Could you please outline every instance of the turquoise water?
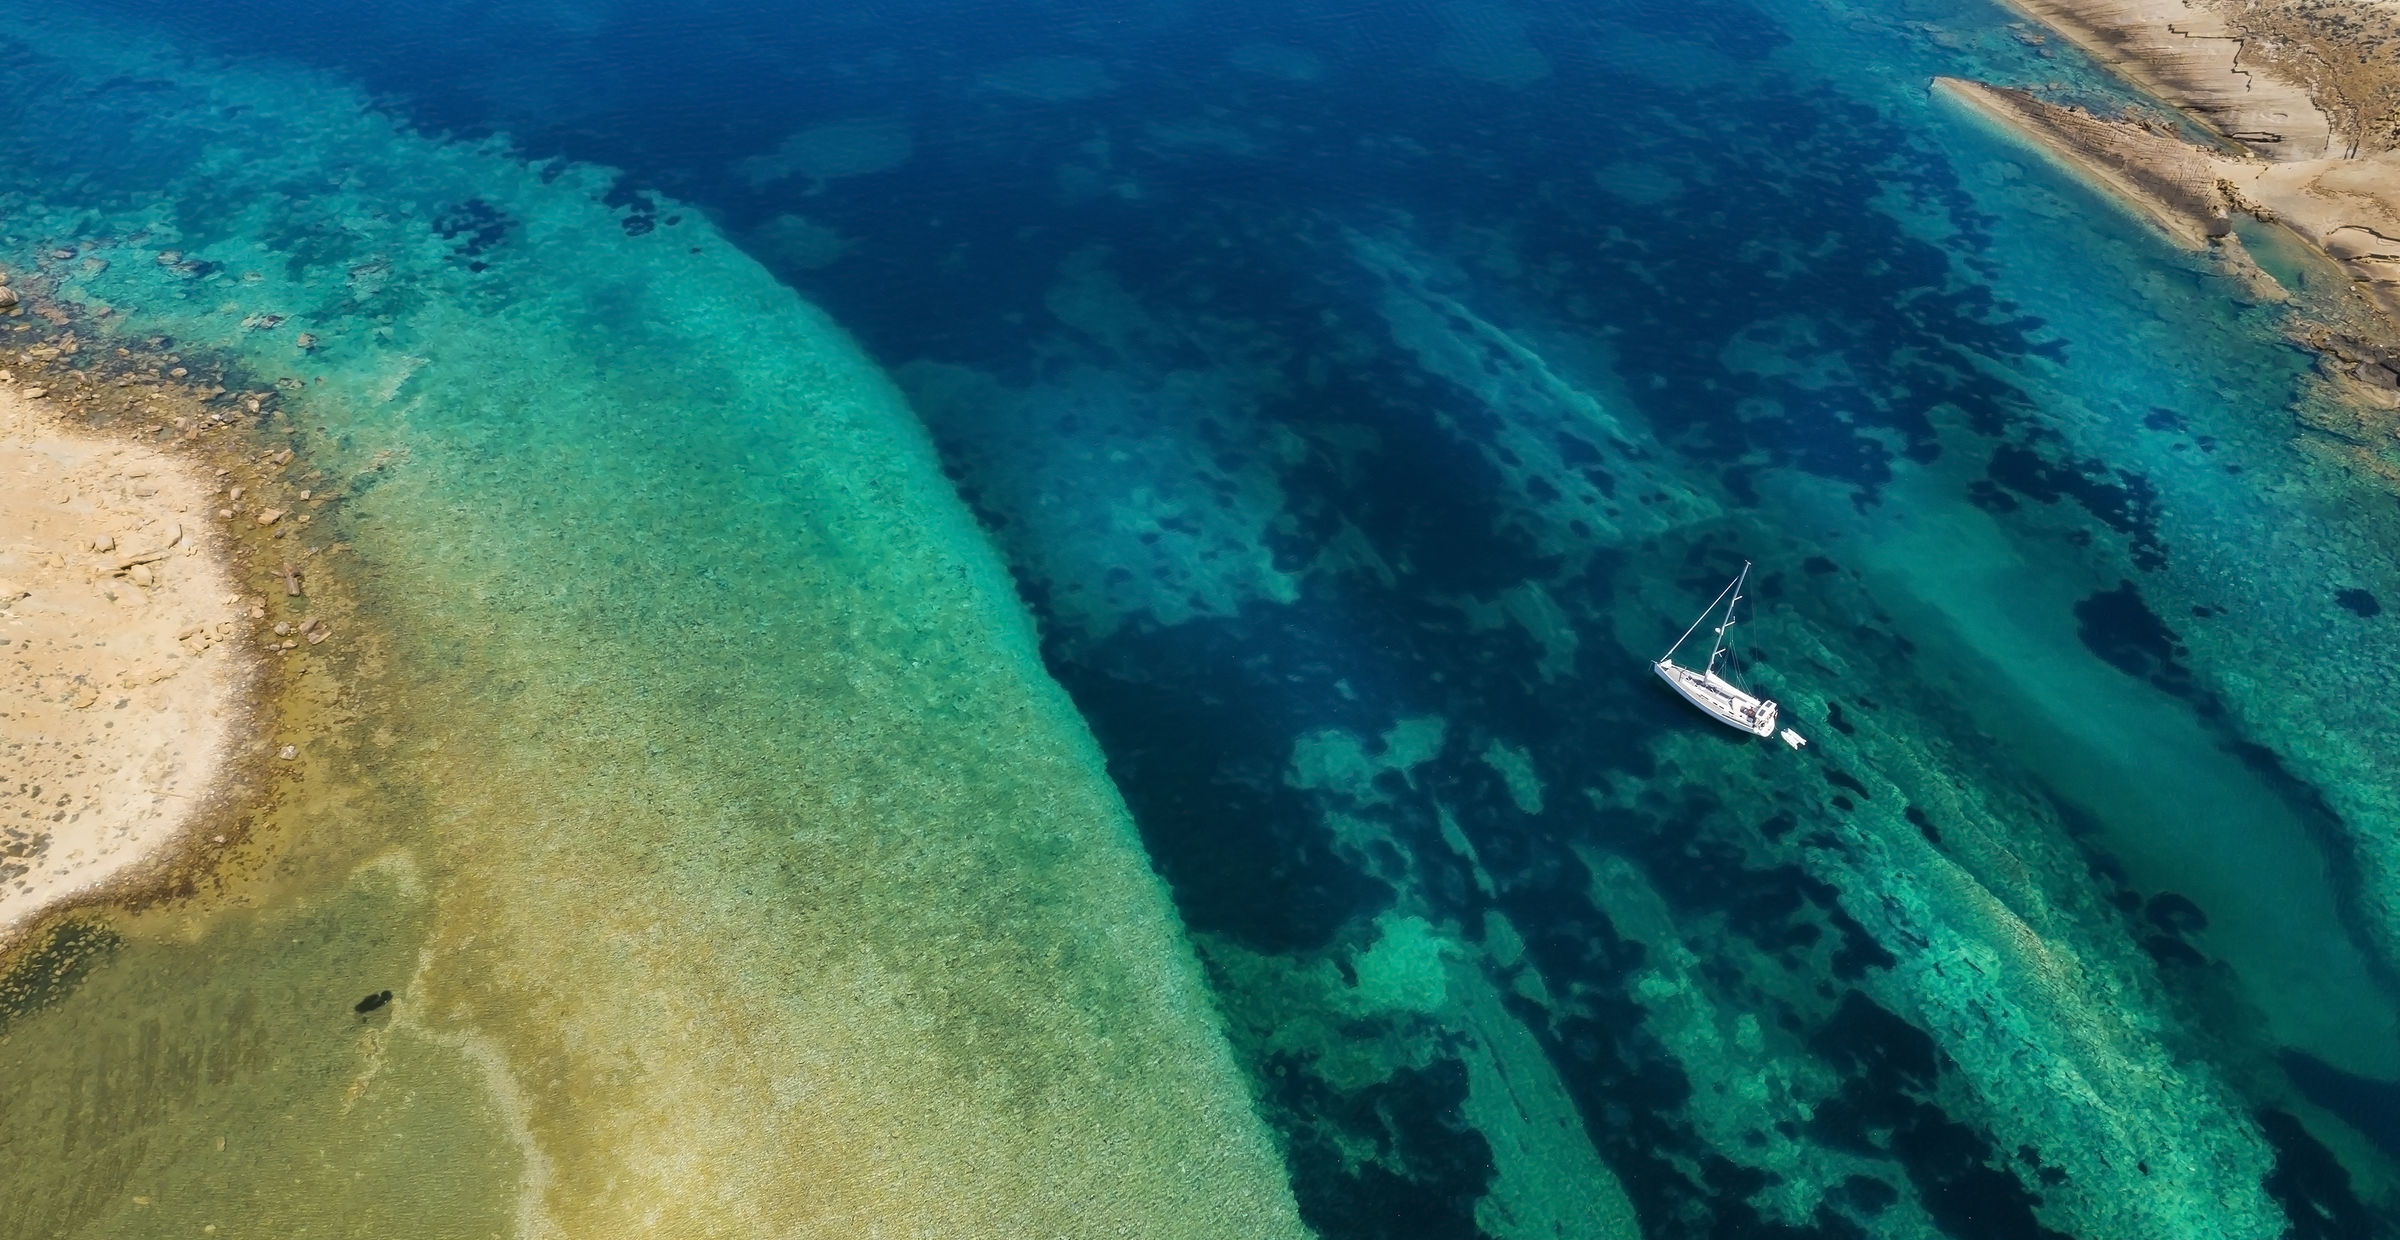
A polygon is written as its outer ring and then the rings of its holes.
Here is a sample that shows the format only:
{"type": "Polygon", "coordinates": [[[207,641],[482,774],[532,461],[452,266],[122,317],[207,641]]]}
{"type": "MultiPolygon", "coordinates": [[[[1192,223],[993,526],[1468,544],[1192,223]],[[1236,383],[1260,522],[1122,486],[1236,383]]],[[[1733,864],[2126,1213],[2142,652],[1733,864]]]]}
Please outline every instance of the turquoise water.
{"type": "Polygon", "coordinates": [[[284,845],[291,859],[236,900],[119,919],[120,947],[69,997],[10,1024],[12,1167],[27,1233],[362,1232],[425,1200],[432,1234],[671,1234],[2342,1237],[2400,1233],[2389,1106],[2400,1071],[2400,782],[2388,770],[2397,509],[2365,446],[2336,438],[2281,309],[1928,97],[1934,74],[1977,76],[2102,106],[2129,96],[2095,70],[1974,3],[1042,9],[1014,5],[296,13],[266,0],[193,16],[124,3],[11,18],[8,244],[105,330],[228,356],[287,388],[291,441],[343,497],[329,517],[389,638],[284,845]],[[1665,694],[1643,668],[1745,558],[1759,565],[1744,653],[1810,748],[1740,743],[1665,694]],[[400,993],[387,1029],[346,1010],[379,985],[400,993]],[[209,1132],[278,1173],[225,1174],[209,1132]]]}

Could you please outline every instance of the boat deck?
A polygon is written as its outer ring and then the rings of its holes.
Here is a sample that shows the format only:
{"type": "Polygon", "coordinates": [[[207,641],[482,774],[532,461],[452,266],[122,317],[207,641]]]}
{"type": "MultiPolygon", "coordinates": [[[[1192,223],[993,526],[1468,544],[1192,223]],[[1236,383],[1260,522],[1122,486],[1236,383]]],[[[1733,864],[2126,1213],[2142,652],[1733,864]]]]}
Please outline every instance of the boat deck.
{"type": "Polygon", "coordinates": [[[1661,659],[1653,670],[1683,697],[1728,726],[1762,737],[1775,735],[1779,710],[1775,702],[1761,699],[1743,691],[1711,673],[1698,672],[1661,659]]]}

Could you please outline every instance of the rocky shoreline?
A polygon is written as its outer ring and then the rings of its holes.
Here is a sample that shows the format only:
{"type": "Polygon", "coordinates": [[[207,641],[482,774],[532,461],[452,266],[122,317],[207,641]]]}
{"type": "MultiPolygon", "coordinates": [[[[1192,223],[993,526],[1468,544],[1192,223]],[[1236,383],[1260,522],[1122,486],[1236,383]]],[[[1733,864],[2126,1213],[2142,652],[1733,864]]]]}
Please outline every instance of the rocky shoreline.
{"type": "Polygon", "coordinates": [[[0,718],[0,1000],[22,956],[36,954],[76,910],[193,895],[255,859],[281,783],[302,778],[310,757],[299,713],[302,673],[342,649],[352,611],[323,558],[346,549],[310,525],[340,495],[298,464],[281,385],[246,383],[213,362],[183,356],[167,338],[121,344],[51,294],[64,270],[99,260],[54,247],[0,277],[0,442],[10,492],[0,500],[0,670],[14,697],[0,718]]]}
{"type": "Polygon", "coordinates": [[[2295,301],[2293,338],[2318,349],[2344,397],[2371,410],[2400,411],[2400,9],[2387,0],[2280,0],[2244,7],[2198,0],[2006,0],[2012,6],[2183,113],[2217,141],[2206,145],[2142,115],[2111,117],[2049,101],[2033,91],[1950,78],[1935,81],[1935,93],[1989,121],[2129,207],[2185,248],[2214,252],[2264,298],[2295,301]],[[2288,233],[2343,276],[2346,289],[2288,289],[2254,260],[2235,227],[2245,219],[2288,233]]]}

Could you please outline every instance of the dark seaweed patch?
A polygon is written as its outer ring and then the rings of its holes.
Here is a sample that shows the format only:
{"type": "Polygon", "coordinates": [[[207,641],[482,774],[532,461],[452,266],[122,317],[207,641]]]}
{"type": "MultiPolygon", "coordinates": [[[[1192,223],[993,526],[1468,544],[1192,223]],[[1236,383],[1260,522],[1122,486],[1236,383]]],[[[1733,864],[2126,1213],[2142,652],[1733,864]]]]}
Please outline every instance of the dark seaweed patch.
{"type": "Polygon", "coordinates": [[[2395,1234],[2393,1219],[2375,1217],[2355,1195],[2349,1173],[2326,1147],[2314,1139],[2297,1119],[2282,1110],[2264,1109],[2255,1115],[2261,1130],[2276,1153],[2276,1164],[2263,1181],[2264,1188],[2284,1209],[2289,1223],[2288,1240],[2354,1240],[2395,1234]]]}
{"type": "Polygon", "coordinates": [[[628,176],[621,174],[616,177],[602,199],[604,205],[625,212],[618,220],[620,230],[630,237],[646,235],[657,227],[658,202],[653,195],[636,187],[628,176]]]}
{"type": "MultiPolygon", "coordinates": [[[[1642,1009],[1626,995],[1631,972],[1645,960],[1643,948],[1620,937],[1580,893],[1589,876],[1570,855],[1558,864],[1528,873],[1505,900],[1511,919],[1527,929],[1526,948],[1546,979],[1573,988],[1571,1001],[1547,1007],[1511,994],[1507,1004],[1536,1034],[1570,1092],[1602,1156],[1620,1176],[1648,1237],[1774,1237],[1778,1240],[1807,1240],[1810,1232],[1768,1223],[1751,1204],[1723,1187],[1756,1178],[1709,1149],[1677,1116],[1692,1093],[1692,1082],[1644,1028],[1642,1009]]],[[[1822,1240],[1856,1233],[1836,1227],[1817,1233],[1822,1240]]]]}
{"type": "MultiPolygon", "coordinates": [[[[502,211],[483,199],[471,198],[438,212],[431,224],[438,236],[451,243],[458,257],[476,261],[504,239],[513,226],[513,221],[502,211]]],[[[483,270],[483,264],[470,261],[470,270],[483,270]]]]}
{"type": "Polygon", "coordinates": [[[1984,1134],[1949,1118],[1928,1099],[1946,1063],[1930,1036],[1855,990],[1845,994],[1833,1015],[1811,1038],[1813,1048],[1848,1074],[1840,1092],[1819,1106],[1810,1130],[1828,1143],[1862,1153],[1887,1155],[1901,1162],[1935,1224],[1958,1240],[2071,1240],[2039,1223],[2033,1211],[2041,1200],[2008,1171],[1984,1134]]]}
{"type": "Polygon", "coordinates": [[[2189,654],[2175,633],[2149,608],[2132,582],[2124,581],[2117,589],[2094,594],[2074,605],[2079,637],[2085,646],[2110,665],[2178,696],[2191,697],[2196,692],[2189,669],[2180,661],[2189,654]]]}
{"type": "Polygon", "coordinates": [[[25,950],[14,967],[0,977],[0,1035],[4,1035],[13,1022],[64,1000],[123,943],[120,937],[102,924],[81,920],[68,920],[46,929],[38,941],[25,950]]]}
{"type": "Polygon", "coordinates": [[[1829,909],[1828,918],[1840,937],[1840,944],[1830,962],[1833,975],[1844,982],[1861,980],[1869,969],[1889,969],[1898,963],[1897,958],[1845,912],[1837,908],[1829,909]]]}
{"type": "Polygon", "coordinates": [[[2150,923],[2164,932],[2184,938],[2204,930],[2208,924],[2208,919],[2203,911],[2188,898],[2173,892],[2160,892],[2152,897],[2146,905],[2145,914],[2150,923]]]}
{"type": "Polygon", "coordinates": [[[1878,1214],[1899,1201],[1899,1191],[1887,1182],[1870,1176],[1854,1175],[1847,1178],[1830,1194],[1861,1214],[1872,1215],[1878,1214]]]}
{"type": "MultiPolygon", "coordinates": [[[[2127,538],[2129,551],[2137,567],[2151,571],[2165,566],[2167,553],[2158,536],[2155,491],[2148,480],[2130,471],[2112,468],[2097,460],[2054,462],[2025,444],[2007,443],[1996,448],[1986,468],[1990,484],[2047,505],[2070,498],[2109,528],[2127,538]]],[[[1993,510],[1996,490],[1975,490],[1970,497],[1979,505],[1993,510]]]]}
{"type": "Polygon", "coordinates": [[[1336,858],[1303,797],[1282,779],[1294,725],[1281,720],[1290,708],[1260,700],[1272,688],[1208,675],[1209,659],[1193,664],[1188,648],[1167,657],[1142,653],[1162,643],[1156,634],[1128,633],[1113,643],[1106,662],[1150,669],[1143,675],[1112,675],[1086,664],[1065,678],[1109,756],[1110,772],[1124,793],[1155,864],[1174,887],[1185,918],[1199,931],[1225,934],[1259,951],[1292,951],[1323,947],[1341,925],[1388,902],[1389,887],[1336,858]]]}
{"type": "Polygon", "coordinates": [[[2339,591],[2336,596],[2339,605],[2362,618],[2373,618],[2381,613],[2382,608],[2377,598],[2370,592],[2362,588],[2347,588],[2339,591]]]}
{"type": "Polygon", "coordinates": [[[1267,1074],[1273,1103],[1315,1119],[1296,1130],[1288,1156],[1301,1217],[1324,1236],[1369,1240],[1474,1240],[1485,1235],[1474,1221],[1474,1207],[1496,1174],[1489,1143],[1458,1117],[1468,1086],[1463,1064],[1447,1058],[1421,1069],[1402,1068],[1385,1081],[1348,1092],[1335,1091],[1285,1058],[1267,1074]],[[1372,1158],[1361,1161],[1353,1151],[1362,1145],[1372,1151],[1372,1158]]]}
{"type": "Polygon", "coordinates": [[[1821,775],[1828,784],[1854,792],[1860,799],[1872,799],[1870,793],[1864,784],[1851,775],[1829,766],[1821,769],[1821,775]]]}
{"type": "Polygon", "coordinates": [[[2309,1100],[2326,1109],[2388,1153],[2400,1158],[2400,1083],[2376,1080],[2348,1073],[2301,1051],[2284,1051],[2277,1058],[2290,1080],[2309,1100]]]}

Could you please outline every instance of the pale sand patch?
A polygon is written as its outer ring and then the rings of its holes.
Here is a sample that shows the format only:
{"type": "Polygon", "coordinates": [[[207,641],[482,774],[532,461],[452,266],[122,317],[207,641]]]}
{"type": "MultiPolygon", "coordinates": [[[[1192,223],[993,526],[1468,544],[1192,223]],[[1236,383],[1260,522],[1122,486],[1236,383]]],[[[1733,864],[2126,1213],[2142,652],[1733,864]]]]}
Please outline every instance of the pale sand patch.
{"type": "Polygon", "coordinates": [[[0,389],[0,873],[0,941],[48,906],[137,870],[194,818],[224,760],[248,672],[231,647],[239,602],[208,511],[214,488],[195,465],[154,451],[68,430],[37,401],[0,389]],[[118,574],[127,561],[164,550],[135,573],[118,574]]]}

